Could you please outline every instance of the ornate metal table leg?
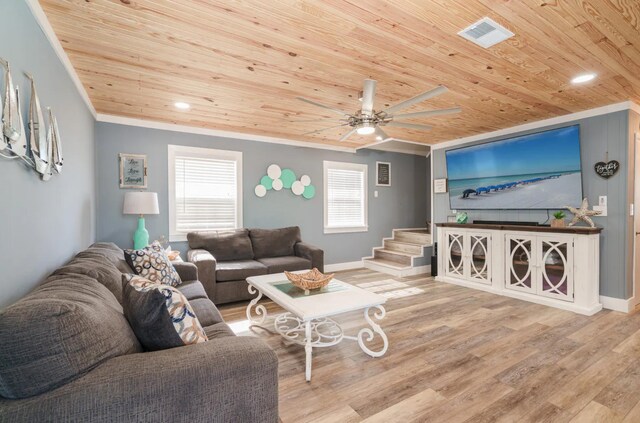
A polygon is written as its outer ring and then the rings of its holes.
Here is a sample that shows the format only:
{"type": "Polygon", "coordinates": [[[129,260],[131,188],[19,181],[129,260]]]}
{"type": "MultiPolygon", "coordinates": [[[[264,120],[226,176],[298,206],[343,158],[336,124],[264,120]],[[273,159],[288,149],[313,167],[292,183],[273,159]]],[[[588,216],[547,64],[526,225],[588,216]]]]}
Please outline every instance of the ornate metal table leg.
{"type": "Polygon", "coordinates": [[[312,348],[311,325],[311,321],[305,321],[305,337],[306,343],[305,348],[306,356],[305,365],[306,363],[305,369],[305,373],[306,381],[311,381],[312,353],[312,348]]]}
{"type": "Polygon", "coordinates": [[[266,308],[261,304],[256,305],[262,297],[262,292],[258,290],[253,286],[249,284],[248,287],[248,291],[250,294],[254,294],[258,291],[258,296],[252,300],[247,307],[246,312],[247,319],[253,324],[259,325],[263,324],[266,318],[267,314],[266,308]],[[255,305],[255,312],[259,317],[254,319],[251,314],[251,310],[255,305]]]}
{"type": "Polygon", "coordinates": [[[379,310],[374,313],[375,320],[380,320],[385,317],[386,311],[382,305],[368,308],[364,310],[364,317],[366,321],[372,328],[364,328],[360,330],[357,336],[358,343],[361,349],[367,354],[372,357],[379,357],[385,354],[388,347],[388,340],[386,335],[378,324],[372,320],[369,314],[369,310],[372,308],[376,308],[379,310]],[[365,344],[365,342],[370,342],[374,339],[374,332],[378,334],[383,339],[383,346],[382,350],[375,352],[368,348],[365,344]]]}

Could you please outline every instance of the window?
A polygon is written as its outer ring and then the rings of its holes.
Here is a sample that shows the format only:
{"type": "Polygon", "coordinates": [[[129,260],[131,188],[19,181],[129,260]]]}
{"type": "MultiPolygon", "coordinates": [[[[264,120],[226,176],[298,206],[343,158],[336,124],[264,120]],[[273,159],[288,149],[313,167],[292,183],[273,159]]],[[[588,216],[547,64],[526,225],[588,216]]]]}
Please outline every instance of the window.
{"type": "Polygon", "coordinates": [[[324,161],[324,233],[356,232],[367,231],[367,165],[338,162],[324,161]]]}
{"type": "Polygon", "coordinates": [[[170,241],[184,241],[188,232],[198,231],[234,229],[242,226],[242,153],[240,152],[181,146],[168,145],[169,165],[169,201],[170,241]]]}

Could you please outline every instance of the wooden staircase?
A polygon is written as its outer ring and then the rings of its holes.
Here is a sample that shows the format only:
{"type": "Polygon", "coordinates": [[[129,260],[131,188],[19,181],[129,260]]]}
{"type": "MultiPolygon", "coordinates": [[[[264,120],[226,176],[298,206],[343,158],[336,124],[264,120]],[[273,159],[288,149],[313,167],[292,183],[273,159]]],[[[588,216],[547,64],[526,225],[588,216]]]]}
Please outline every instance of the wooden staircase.
{"type": "Polygon", "coordinates": [[[430,261],[432,241],[431,236],[426,229],[393,229],[393,238],[385,238],[381,247],[373,248],[373,256],[369,257],[363,258],[363,266],[367,268],[400,277],[430,272],[430,261]]]}

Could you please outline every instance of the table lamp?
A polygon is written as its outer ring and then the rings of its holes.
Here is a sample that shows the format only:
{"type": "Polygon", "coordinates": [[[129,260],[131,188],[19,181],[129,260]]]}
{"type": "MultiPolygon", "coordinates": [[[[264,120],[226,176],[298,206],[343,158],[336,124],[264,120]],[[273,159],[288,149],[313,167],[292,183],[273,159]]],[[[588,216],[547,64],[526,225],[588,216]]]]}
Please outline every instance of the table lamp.
{"type": "Polygon", "coordinates": [[[148,245],[149,241],[149,234],[145,227],[145,222],[144,215],[155,214],[159,214],[159,208],[158,204],[157,193],[153,192],[126,192],[124,199],[123,214],[136,214],[140,216],[138,220],[138,225],[137,229],[134,233],[133,240],[135,249],[141,249],[148,245]]]}

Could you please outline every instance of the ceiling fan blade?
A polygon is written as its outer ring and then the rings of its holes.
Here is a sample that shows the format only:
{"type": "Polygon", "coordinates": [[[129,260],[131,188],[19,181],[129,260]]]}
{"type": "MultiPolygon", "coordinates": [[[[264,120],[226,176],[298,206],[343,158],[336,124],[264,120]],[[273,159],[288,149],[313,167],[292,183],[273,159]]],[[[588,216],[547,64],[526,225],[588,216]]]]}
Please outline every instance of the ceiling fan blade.
{"type": "Polygon", "coordinates": [[[393,121],[386,124],[388,126],[399,127],[418,130],[428,130],[432,129],[432,127],[427,125],[414,124],[401,122],[395,122],[393,121]]]}
{"type": "Polygon", "coordinates": [[[356,132],[358,130],[355,128],[353,129],[342,136],[339,140],[340,142],[344,141],[356,132]]]}
{"type": "Polygon", "coordinates": [[[288,122],[295,123],[314,122],[320,122],[330,120],[334,121],[339,120],[339,119],[332,117],[322,117],[324,118],[307,119],[295,120],[291,120],[288,122]]]}
{"type": "Polygon", "coordinates": [[[339,110],[322,104],[302,97],[295,97],[299,100],[315,106],[323,108],[334,112],[335,113],[339,114],[342,116],[348,116],[349,114],[345,112],[339,110]]]}
{"type": "Polygon", "coordinates": [[[375,95],[376,87],[376,81],[371,79],[365,79],[363,87],[362,106],[362,112],[364,115],[371,116],[373,112],[374,99],[375,95]]]}
{"type": "Polygon", "coordinates": [[[389,135],[378,126],[377,126],[375,131],[376,139],[379,141],[383,141],[390,138],[389,135]]]}
{"type": "Polygon", "coordinates": [[[413,105],[447,92],[448,90],[446,87],[441,85],[433,89],[418,95],[388,108],[384,112],[388,114],[392,114],[397,111],[407,108],[413,105]]]}
{"type": "Polygon", "coordinates": [[[445,115],[459,113],[463,110],[458,107],[454,108],[419,112],[394,115],[393,118],[395,120],[402,119],[406,119],[426,117],[445,115]]]}
{"type": "Polygon", "coordinates": [[[323,128],[316,130],[307,132],[302,134],[303,135],[308,135],[317,133],[328,130],[333,129],[347,125],[348,124],[339,124],[341,125],[337,125],[329,127],[323,128]]]}

